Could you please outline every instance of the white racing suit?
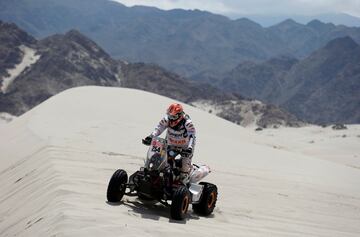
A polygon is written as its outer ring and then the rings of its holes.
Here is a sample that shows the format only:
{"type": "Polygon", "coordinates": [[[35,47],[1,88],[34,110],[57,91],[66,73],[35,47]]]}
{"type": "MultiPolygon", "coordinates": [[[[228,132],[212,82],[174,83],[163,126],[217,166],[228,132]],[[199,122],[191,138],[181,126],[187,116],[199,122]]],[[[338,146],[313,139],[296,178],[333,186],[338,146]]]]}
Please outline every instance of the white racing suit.
{"type": "Polygon", "coordinates": [[[151,135],[154,136],[158,136],[163,133],[166,128],[167,130],[166,138],[168,145],[168,155],[171,157],[175,155],[172,152],[172,150],[176,150],[178,148],[183,149],[192,148],[192,153],[187,156],[181,156],[181,163],[182,161],[180,172],[184,173],[189,175],[191,170],[192,170],[192,166],[191,162],[193,155],[195,146],[196,136],[195,138],[196,131],[194,126],[189,116],[185,115],[184,119],[179,122],[175,127],[169,127],[169,121],[168,116],[165,116],[159,123],[156,127],[154,131],[151,135]]]}

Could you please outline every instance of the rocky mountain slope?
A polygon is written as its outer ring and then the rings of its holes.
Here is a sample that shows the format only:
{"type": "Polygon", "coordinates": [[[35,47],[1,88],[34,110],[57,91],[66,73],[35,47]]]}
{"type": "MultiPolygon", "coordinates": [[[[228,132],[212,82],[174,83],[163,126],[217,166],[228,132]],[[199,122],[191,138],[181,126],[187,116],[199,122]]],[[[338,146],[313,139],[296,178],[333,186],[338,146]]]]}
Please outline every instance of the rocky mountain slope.
{"type": "Polygon", "coordinates": [[[219,78],[214,78],[211,80],[201,80],[204,82],[213,84],[227,91],[234,92],[238,92],[249,98],[254,98],[266,101],[272,101],[270,97],[273,95],[275,100],[283,83],[284,77],[292,67],[295,64],[299,62],[296,58],[282,56],[284,57],[273,58],[264,62],[258,62],[246,61],[241,63],[233,69],[219,78]]]}
{"type": "Polygon", "coordinates": [[[196,10],[195,11],[177,10],[165,11],[149,7],[127,7],[114,1],[102,0],[65,0],[61,1],[53,0],[2,0],[0,4],[0,19],[15,23],[38,38],[44,37],[57,33],[64,33],[72,29],[77,29],[95,41],[115,58],[120,58],[132,62],[156,63],[183,76],[195,78],[203,77],[207,73],[212,75],[218,72],[225,72],[235,67],[242,60],[265,60],[280,55],[292,55],[296,57],[303,57],[323,46],[329,41],[335,38],[348,35],[360,43],[360,29],[355,27],[336,26],[332,24],[327,24],[317,21],[313,21],[306,25],[301,24],[288,20],[269,28],[263,28],[258,24],[245,18],[236,20],[231,20],[226,17],[196,10]]]}
{"type": "Polygon", "coordinates": [[[39,41],[28,35],[14,25],[0,22],[0,27],[0,41],[1,45],[12,45],[0,51],[0,54],[4,56],[0,62],[0,67],[3,71],[1,80],[0,81],[3,89],[0,94],[0,105],[1,111],[17,115],[21,114],[25,112],[51,96],[71,87],[87,85],[116,86],[120,86],[120,65],[94,43],[76,31],[70,31],[64,35],[54,35],[39,41]],[[15,68],[25,60],[26,50],[20,50],[25,48],[34,51],[37,58],[36,62],[16,72],[11,76],[8,72],[15,68]],[[6,83],[6,90],[3,88],[9,76],[14,77],[11,82],[6,83]]]}
{"type": "Polygon", "coordinates": [[[131,63],[113,59],[95,43],[77,31],[72,30],[63,35],[59,34],[51,36],[39,41],[28,35],[14,25],[0,22],[0,45],[14,44],[0,52],[4,57],[1,62],[0,66],[3,70],[0,80],[1,85],[0,100],[0,112],[5,112],[15,115],[20,115],[50,97],[66,89],[79,86],[92,85],[135,88],[144,90],[196,105],[198,101],[205,101],[214,105],[233,105],[222,107],[222,111],[216,114],[231,121],[244,125],[250,124],[264,126],[282,125],[297,126],[301,124],[294,116],[276,107],[258,102],[254,107],[245,107],[240,105],[249,102],[237,94],[221,92],[218,88],[198,82],[192,82],[171,72],[165,70],[157,65],[140,63],[131,63]],[[32,53],[29,57],[31,63],[24,63],[30,49],[32,53]],[[256,116],[250,116],[253,112],[256,106],[256,116]],[[27,65],[23,68],[19,68],[21,64],[27,65]],[[14,68],[19,70],[13,72],[14,68]],[[26,47],[27,51],[22,51],[26,47]]]}
{"type": "Polygon", "coordinates": [[[307,58],[296,64],[285,79],[285,87],[281,90],[281,95],[275,102],[302,118],[312,122],[321,123],[341,122],[346,123],[360,123],[360,46],[349,37],[334,39],[323,48],[317,51],[307,58]]]}
{"type": "Polygon", "coordinates": [[[244,62],[228,73],[222,79],[215,82],[216,85],[230,92],[236,92],[248,97],[255,98],[281,106],[304,120],[317,123],[360,123],[360,69],[360,47],[354,40],[349,37],[335,39],[322,48],[304,59],[299,61],[295,59],[283,57],[270,60],[262,63],[244,62]]]}
{"type": "Polygon", "coordinates": [[[156,65],[137,63],[129,64],[125,62],[122,66],[122,76],[123,74],[122,86],[125,87],[146,90],[161,95],[188,103],[203,110],[243,126],[276,127],[280,125],[289,126],[300,126],[305,123],[299,121],[295,116],[273,105],[263,103],[260,101],[246,99],[237,93],[225,93],[217,88],[209,84],[191,81],[169,72],[156,65]]]}

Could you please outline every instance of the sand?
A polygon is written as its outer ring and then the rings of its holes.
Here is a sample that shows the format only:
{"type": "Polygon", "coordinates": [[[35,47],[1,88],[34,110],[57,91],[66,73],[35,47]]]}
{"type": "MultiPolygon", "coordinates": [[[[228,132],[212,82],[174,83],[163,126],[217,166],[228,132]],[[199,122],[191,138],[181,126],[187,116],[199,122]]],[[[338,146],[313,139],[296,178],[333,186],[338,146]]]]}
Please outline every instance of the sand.
{"type": "Polygon", "coordinates": [[[281,127],[277,129],[265,129],[262,131],[257,132],[257,134],[264,136],[265,139],[257,139],[256,143],[269,145],[275,148],[287,150],[330,161],[360,169],[360,125],[346,125],[347,129],[341,130],[334,130],[331,125],[323,128],[323,127],[312,125],[300,128],[301,129],[286,127],[281,127]]]}
{"type": "MultiPolygon", "coordinates": [[[[4,126],[0,127],[0,236],[187,236],[360,236],[360,169],[351,166],[347,163],[327,159],[332,148],[309,151],[300,148],[309,146],[294,142],[290,135],[299,133],[299,137],[306,136],[305,141],[321,138],[325,147],[335,143],[342,149],[349,141],[358,143],[358,136],[332,141],[329,133],[313,135],[314,128],[295,130],[287,130],[265,131],[261,134],[241,127],[190,106],[183,106],[192,118],[197,129],[197,143],[194,163],[209,165],[213,171],[205,180],[217,184],[219,192],[219,199],[213,214],[208,217],[200,217],[191,211],[184,221],[171,221],[168,208],[158,204],[144,204],[134,197],[125,197],[121,203],[113,204],[106,203],[106,191],[108,182],[113,172],[120,167],[130,174],[142,166],[147,148],[141,144],[141,138],[149,134],[164,114],[166,108],[173,100],[147,92],[122,88],[82,87],[65,91],[53,97],[4,126]]],[[[360,147],[351,145],[352,151],[336,151],[340,154],[357,154],[360,147]]]]}

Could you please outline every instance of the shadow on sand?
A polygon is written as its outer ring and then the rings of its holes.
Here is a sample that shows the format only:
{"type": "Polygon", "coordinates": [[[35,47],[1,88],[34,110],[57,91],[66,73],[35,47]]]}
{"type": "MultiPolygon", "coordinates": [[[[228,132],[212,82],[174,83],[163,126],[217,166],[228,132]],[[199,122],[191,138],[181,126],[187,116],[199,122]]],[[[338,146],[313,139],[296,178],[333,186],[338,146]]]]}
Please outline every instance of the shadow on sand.
{"type": "MultiPolygon", "coordinates": [[[[136,200],[129,200],[112,203],[113,202],[107,202],[108,205],[117,206],[123,205],[128,207],[132,209],[129,210],[129,215],[131,215],[131,212],[138,214],[140,214],[142,218],[147,219],[149,219],[157,221],[162,217],[167,218],[169,219],[169,223],[182,224],[186,224],[187,221],[192,220],[199,220],[200,218],[198,215],[191,210],[191,204],[189,207],[188,213],[185,219],[180,221],[175,220],[171,219],[170,214],[170,207],[167,207],[161,204],[156,201],[145,201],[138,199],[134,199],[136,200]]],[[[213,214],[207,217],[200,217],[203,218],[213,218],[214,216],[213,214]]]]}

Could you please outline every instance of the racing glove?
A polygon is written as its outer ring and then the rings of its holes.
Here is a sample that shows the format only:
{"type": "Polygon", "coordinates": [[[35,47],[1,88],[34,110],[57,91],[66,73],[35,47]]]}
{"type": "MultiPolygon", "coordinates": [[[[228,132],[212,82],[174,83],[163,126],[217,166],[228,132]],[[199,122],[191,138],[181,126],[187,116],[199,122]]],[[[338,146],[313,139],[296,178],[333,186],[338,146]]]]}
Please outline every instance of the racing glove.
{"type": "Polygon", "coordinates": [[[142,139],[142,143],[145,145],[150,145],[152,140],[152,136],[147,136],[146,138],[142,139]]]}

